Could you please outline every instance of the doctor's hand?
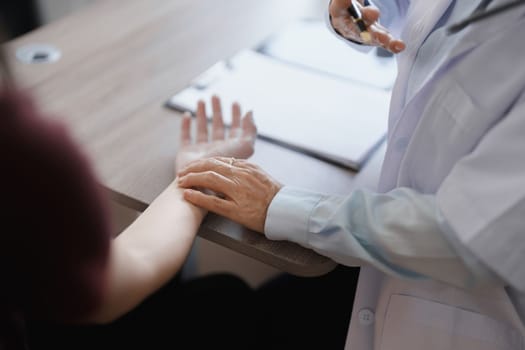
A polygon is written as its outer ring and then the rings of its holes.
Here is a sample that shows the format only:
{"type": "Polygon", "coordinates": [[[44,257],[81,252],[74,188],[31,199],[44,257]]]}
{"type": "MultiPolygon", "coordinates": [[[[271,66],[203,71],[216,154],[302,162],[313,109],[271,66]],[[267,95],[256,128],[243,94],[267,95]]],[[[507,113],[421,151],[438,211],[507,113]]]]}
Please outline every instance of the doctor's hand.
{"type": "Polygon", "coordinates": [[[329,7],[329,12],[331,19],[331,23],[334,29],[344,37],[349,40],[367,45],[378,46],[383,48],[393,53],[399,53],[405,49],[405,43],[401,40],[396,38],[384,27],[378,22],[380,15],[379,10],[373,6],[363,6],[363,0],[356,1],[356,5],[361,11],[365,23],[372,37],[370,42],[365,42],[361,39],[359,29],[349,14],[348,9],[352,0],[331,0],[329,7]]]}
{"type": "Polygon", "coordinates": [[[199,159],[217,156],[229,156],[239,158],[247,158],[253,154],[257,131],[252,112],[248,112],[241,119],[241,107],[236,102],[231,106],[232,120],[229,130],[224,126],[220,97],[212,96],[212,121],[211,130],[209,130],[206,114],[205,103],[202,101],[198,101],[195,121],[193,121],[191,115],[187,113],[183,116],[180,144],[176,157],[175,166],[177,172],[191,162],[199,159]],[[196,137],[194,141],[191,136],[191,128],[193,122],[196,124],[196,137]]]}
{"type": "Polygon", "coordinates": [[[196,161],[190,164],[178,174],[178,186],[186,189],[183,195],[188,202],[237,222],[255,231],[263,233],[268,208],[274,197],[283,186],[271,177],[259,167],[246,161],[233,158],[216,157],[196,161]],[[195,188],[212,190],[215,194],[203,193],[195,188]]]}

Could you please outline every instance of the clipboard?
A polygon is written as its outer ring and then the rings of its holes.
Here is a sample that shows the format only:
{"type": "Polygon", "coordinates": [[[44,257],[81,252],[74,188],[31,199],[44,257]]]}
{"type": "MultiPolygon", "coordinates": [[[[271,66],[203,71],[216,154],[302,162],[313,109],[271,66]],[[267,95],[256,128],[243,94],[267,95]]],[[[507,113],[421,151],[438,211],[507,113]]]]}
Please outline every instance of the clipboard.
{"type": "MultiPolygon", "coordinates": [[[[207,111],[211,111],[211,95],[218,95],[221,99],[225,110],[235,101],[240,103],[245,112],[249,110],[253,110],[259,137],[338,165],[358,171],[366,161],[375,148],[382,142],[386,133],[388,112],[390,99],[390,91],[380,89],[306,69],[276,59],[251,49],[245,49],[225,60],[218,62],[192,81],[186,88],[172,96],[167,102],[167,106],[176,110],[194,112],[198,100],[203,100],[207,105],[207,111]]],[[[226,112],[224,116],[226,124],[230,123],[230,113],[226,112]]]]}

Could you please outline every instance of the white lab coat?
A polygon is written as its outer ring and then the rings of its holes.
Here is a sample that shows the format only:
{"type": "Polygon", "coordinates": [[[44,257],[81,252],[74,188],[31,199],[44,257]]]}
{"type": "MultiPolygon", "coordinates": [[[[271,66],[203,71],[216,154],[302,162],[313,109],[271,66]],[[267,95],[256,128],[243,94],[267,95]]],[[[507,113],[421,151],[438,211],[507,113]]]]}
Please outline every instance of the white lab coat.
{"type": "MultiPolygon", "coordinates": [[[[406,101],[407,79],[419,47],[449,5],[450,0],[414,1],[374,0],[377,6],[398,7],[407,14],[401,36],[408,45],[406,51],[398,56],[398,77],[392,98],[389,124],[388,145],[379,187],[381,192],[405,186],[436,195],[438,206],[451,228],[453,244],[476,257],[511,287],[523,293],[525,289],[525,268],[519,258],[525,255],[525,107],[525,8],[521,7],[493,18],[471,25],[464,29],[463,38],[454,48],[439,69],[430,75],[419,91],[406,101]]],[[[514,306],[503,287],[472,292],[431,280],[405,280],[389,277],[370,267],[362,267],[346,348],[350,350],[491,349],[524,349],[525,330],[514,306]]],[[[494,0],[492,6],[506,2],[506,0],[494,0]]]]}

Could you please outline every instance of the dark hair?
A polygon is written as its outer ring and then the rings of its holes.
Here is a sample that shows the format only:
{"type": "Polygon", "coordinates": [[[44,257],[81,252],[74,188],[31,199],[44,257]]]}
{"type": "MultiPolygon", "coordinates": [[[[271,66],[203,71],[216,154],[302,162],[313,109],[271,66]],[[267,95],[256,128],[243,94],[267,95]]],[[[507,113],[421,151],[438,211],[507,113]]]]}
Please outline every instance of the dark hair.
{"type": "Polygon", "coordinates": [[[11,83],[11,78],[9,69],[6,57],[4,52],[3,49],[0,49],[0,77],[1,85],[2,87],[6,87],[10,85],[11,83]]]}
{"type": "Polygon", "coordinates": [[[3,46],[7,40],[7,35],[2,26],[0,20],[0,78],[0,87],[7,87],[12,84],[12,79],[7,58],[5,51],[3,46]]]}

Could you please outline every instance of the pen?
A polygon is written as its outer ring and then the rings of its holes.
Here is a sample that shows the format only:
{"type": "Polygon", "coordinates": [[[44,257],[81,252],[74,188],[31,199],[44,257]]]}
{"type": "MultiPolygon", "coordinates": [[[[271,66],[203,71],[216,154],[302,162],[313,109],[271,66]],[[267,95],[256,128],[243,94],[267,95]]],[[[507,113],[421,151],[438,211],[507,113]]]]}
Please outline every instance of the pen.
{"type": "Polygon", "coordinates": [[[348,7],[348,12],[357,26],[359,30],[359,34],[364,43],[369,43],[372,39],[367,27],[362,16],[362,14],[357,5],[356,7],[355,0],[351,0],[350,5],[349,9],[348,7]]]}

